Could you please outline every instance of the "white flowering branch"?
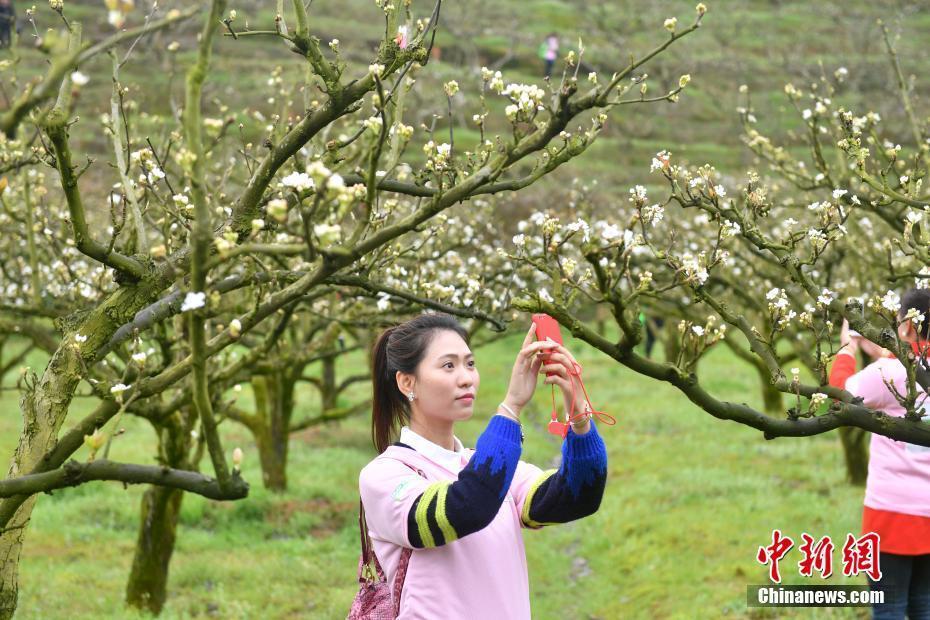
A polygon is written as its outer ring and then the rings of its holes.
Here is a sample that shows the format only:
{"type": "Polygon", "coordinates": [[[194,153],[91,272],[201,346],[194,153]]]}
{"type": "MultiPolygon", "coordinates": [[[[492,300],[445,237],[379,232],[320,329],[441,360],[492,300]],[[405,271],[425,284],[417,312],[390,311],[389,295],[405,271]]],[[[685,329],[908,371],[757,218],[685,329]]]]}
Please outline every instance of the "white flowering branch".
{"type": "Polygon", "coordinates": [[[492,326],[497,331],[501,331],[506,328],[505,324],[498,318],[481,311],[457,307],[432,300],[364,277],[352,275],[334,275],[327,278],[327,282],[337,285],[360,289],[374,294],[381,293],[386,293],[393,297],[409,301],[416,307],[428,308],[464,318],[470,318],[485,322],[492,326]]]}

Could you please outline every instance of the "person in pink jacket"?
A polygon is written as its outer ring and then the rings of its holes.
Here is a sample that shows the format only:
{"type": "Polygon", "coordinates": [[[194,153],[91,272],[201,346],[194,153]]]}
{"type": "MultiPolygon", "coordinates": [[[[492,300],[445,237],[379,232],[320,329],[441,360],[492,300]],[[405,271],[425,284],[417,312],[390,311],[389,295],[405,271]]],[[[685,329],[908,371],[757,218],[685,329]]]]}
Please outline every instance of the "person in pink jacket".
{"type": "MultiPolygon", "coordinates": [[[[561,466],[546,471],[520,460],[523,438],[520,412],[532,398],[540,373],[555,373],[544,382],[560,386],[570,410],[572,392],[569,371],[575,359],[562,344],[534,341],[535,325],[531,326],[516,357],[506,395],[472,449],[466,449],[454,434],[455,423],[472,417],[480,379],[466,330],[451,315],[429,312],[387,330],[378,338],[373,351],[373,400],[372,439],[379,454],[361,470],[358,484],[375,555],[389,583],[393,583],[403,548],[412,549],[400,598],[399,619],[527,619],[531,617],[527,564],[521,530],[572,521],[597,512],[606,483],[607,451],[590,414],[574,421],[562,446],[561,466]],[[542,352],[552,352],[546,364],[541,359],[542,352]]],[[[577,397],[576,410],[585,411],[583,397],[577,397]]]]}
{"type": "MultiPolygon", "coordinates": [[[[879,533],[879,563],[882,577],[877,581],[870,579],[871,589],[884,590],[890,594],[889,601],[873,607],[873,619],[910,619],[930,620],[930,449],[872,433],[870,444],[869,467],[864,502],[862,533],[879,533]]],[[[904,365],[889,351],[851,332],[845,320],[841,330],[841,348],[831,369],[830,384],[842,388],[863,399],[864,405],[892,416],[904,417],[905,411],[889,387],[890,382],[900,394],[906,394],[907,371],[904,365]],[[861,348],[875,361],[856,373],[856,355],[861,348]]],[[[930,337],[930,289],[911,289],[902,296],[898,318],[898,337],[909,344],[916,355],[926,356],[930,337]]],[[[923,406],[924,394],[917,399],[918,408],[923,406]]]]}

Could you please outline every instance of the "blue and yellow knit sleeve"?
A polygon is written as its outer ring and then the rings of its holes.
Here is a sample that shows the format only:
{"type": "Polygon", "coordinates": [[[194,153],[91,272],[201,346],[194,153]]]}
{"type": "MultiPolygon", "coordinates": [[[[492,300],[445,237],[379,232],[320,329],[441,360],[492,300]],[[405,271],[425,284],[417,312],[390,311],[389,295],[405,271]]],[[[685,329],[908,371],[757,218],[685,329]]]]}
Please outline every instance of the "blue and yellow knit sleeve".
{"type": "Polygon", "coordinates": [[[559,468],[546,471],[533,482],[524,501],[521,519],[525,526],[534,529],[549,525],[569,522],[595,513],[599,508],[605,487],[607,474],[607,454],[605,445],[597,430],[594,420],[591,420],[591,429],[581,436],[570,429],[562,448],[562,460],[559,468]]]}
{"type": "Polygon", "coordinates": [[[497,514],[510,487],[521,453],[520,424],[503,416],[494,415],[476,443],[475,452],[455,481],[444,481],[429,485],[414,502],[409,512],[407,523],[409,541],[414,548],[434,547],[446,544],[480,530],[489,525],[497,514]]]}

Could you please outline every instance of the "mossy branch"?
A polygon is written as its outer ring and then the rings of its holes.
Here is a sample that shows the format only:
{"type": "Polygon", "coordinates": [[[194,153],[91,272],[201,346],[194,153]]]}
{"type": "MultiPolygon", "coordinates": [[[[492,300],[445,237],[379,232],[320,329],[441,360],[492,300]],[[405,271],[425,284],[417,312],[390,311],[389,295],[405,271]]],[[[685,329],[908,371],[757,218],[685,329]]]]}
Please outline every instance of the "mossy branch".
{"type": "Polygon", "coordinates": [[[100,460],[84,463],[72,460],[60,468],[47,472],[0,480],[0,499],[23,495],[27,496],[62,488],[76,486],[93,481],[118,481],[127,484],[149,484],[179,489],[216,500],[236,500],[248,496],[249,485],[235,472],[225,485],[198,472],[177,469],[161,466],[151,466],[100,460]]]}

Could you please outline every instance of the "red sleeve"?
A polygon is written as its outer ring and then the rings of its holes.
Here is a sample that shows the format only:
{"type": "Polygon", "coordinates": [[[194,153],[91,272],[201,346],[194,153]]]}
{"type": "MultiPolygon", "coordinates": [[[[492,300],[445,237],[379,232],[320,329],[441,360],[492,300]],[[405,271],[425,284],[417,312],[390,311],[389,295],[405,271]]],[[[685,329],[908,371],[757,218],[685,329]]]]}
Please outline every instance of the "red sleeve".
{"type": "Polygon", "coordinates": [[[839,354],[836,358],[831,368],[829,379],[829,384],[834,387],[844,389],[847,380],[856,373],[856,360],[854,356],[846,354],[839,354]]]}

